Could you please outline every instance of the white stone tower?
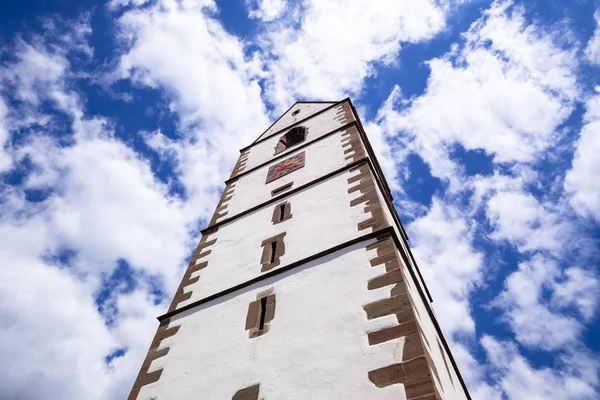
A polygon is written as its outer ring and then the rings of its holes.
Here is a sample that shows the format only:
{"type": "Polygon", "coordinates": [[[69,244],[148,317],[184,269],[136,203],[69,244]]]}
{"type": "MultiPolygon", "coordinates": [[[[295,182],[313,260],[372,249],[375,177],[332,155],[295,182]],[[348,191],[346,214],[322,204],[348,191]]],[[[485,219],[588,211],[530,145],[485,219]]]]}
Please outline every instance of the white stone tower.
{"type": "Polygon", "coordinates": [[[350,99],[335,102],[297,102],[241,154],[209,224],[202,237],[167,313],[159,317],[160,325],[128,399],[183,400],[232,400],[465,399],[470,398],[432,309],[429,293],[408,247],[407,238],[391,200],[391,193],[350,99]]]}

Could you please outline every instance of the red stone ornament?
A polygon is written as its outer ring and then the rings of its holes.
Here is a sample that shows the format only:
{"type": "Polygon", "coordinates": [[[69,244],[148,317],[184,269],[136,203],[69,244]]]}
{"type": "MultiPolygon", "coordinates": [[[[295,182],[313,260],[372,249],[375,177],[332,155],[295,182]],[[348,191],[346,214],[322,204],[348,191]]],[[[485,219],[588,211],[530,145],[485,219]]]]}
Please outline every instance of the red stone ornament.
{"type": "Polygon", "coordinates": [[[266,183],[269,183],[300,168],[304,167],[305,163],[305,151],[297,154],[276,164],[273,165],[269,168],[266,180],[266,183]]]}

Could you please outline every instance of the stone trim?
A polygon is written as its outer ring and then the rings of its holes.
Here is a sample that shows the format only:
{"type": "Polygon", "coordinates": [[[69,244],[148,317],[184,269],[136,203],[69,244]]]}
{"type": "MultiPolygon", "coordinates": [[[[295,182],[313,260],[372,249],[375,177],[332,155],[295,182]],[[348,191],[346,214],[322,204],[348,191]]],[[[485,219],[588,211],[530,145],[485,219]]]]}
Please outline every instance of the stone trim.
{"type": "Polygon", "coordinates": [[[284,238],[287,232],[284,232],[264,240],[261,244],[263,248],[261,259],[261,266],[262,264],[261,272],[265,272],[270,270],[281,264],[280,263],[280,259],[285,253],[285,249],[284,238]],[[274,248],[274,254],[273,251],[273,246],[274,248]]]}
{"type": "Polygon", "coordinates": [[[214,234],[219,230],[217,229],[202,237],[197,247],[185,272],[169,308],[168,313],[176,310],[180,303],[190,299],[192,295],[192,290],[184,291],[185,288],[195,283],[200,279],[199,275],[192,277],[193,274],[207,267],[209,261],[201,261],[201,259],[209,255],[212,251],[208,248],[216,243],[217,238],[212,239],[208,239],[209,236],[214,234]]]}
{"type": "Polygon", "coordinates": [[[366,247],[367,252],[376,250],[376,256],[370,260],[370,267],[384,267],[386,272],[368,281],[367,286],[368,291],[390,287],[390,296],[362,306],[368,319],[371,320],[390,315],[395,315],[398,325],[383,328],[367,333],[368,343],[372,346],[394,340],[399,340],[403,342],[402,362],[382,367],[368,372],[368,377],[374,385],[381,388],[400,383],[404,385],[407,400],[417,399],[422,400],[437,400],[442,398],[438,393],[433,376],[440,382],[437,370],[428,352],[424,346],[424,338],[415,314],[415,309],[406,285],[406,278],[401,267],[400,259],[396,251],[396,246],[391,236],[387,235],[378,238],[376,242],[366,247]]]}
{"type": "Polygon", "coordinates": [[[249,330],[249,338],[254,338],[263,335],[269,331],[269,323],[274,319],[275,313],[276,301],[275,294],[272,288],[265,291],[258,293],[256,297],[256,301],[251,302],[249,305],[245,326],[245,330],[249,330]]]}
{"type": "Polygon", "coordinates": [[[334,120],[338,121],[343,124],[354,121],[355,119],[353,111],[349,101],[344,101],[336,107],[337,112],[334,120]]]}
{"type": "Polygon", "coordinates": [[[167,355],[170,349],[169,347],[160,347],[162,340],[170,337],[176,334],[181,326],[178,326],[169,327],[170,319],[166,319],[161,321],[152,341],[146,357],[141,367],[127,400],[135,400],[138,398],[141,388],[146,385],[157,382],[162,375],[163,369],[161,368],[150,372],[150,368],[152,361],[167,355]]]}
{"type": "Polygon", "coordinates": [[[291,204],[287,201],[286,201],[275,206],[272,217],[272,222],[274,225],[282,222],[292,218],[291,209],[291,204]],[[283,207],[283,216],[281,212],[281,211],[281,207],[283,207]]]}
{"type": "Polygon", "coordinates": [[[208,225],[209,227],[217,223],[219,219],[223,218],[228,214],[227,207],[229,202],[233,196],[236,184],[235,183],[230,183],[226,184],[220,199],[217,205],[214,213],[208,225]]]}
{"type": "Polygon", "coordinates": [[[377,186],[368,164],[364,164],[350,169],[351,172],[360,171],[360,173],[351,177],[347,180],[350,185],[358,181],[358,184],[349,188],[347,193],[351,194],[357,191],[362,195],[351,200],[350,205],[353,206],[364,204],[364,213],[370,213],[371,217],[358,223],[358,231],[370,228],[372,228],[372,232],[385,228],[389,225],[386,219],[380,199],[377,190],[377,186]]]}
{"type": "Polygon", "coordinates": [[[344,150],[345,159],[347,164],[354,162],[367,156],[367,153],[364,147],[358,130],[356,125],[352,125],[344,130],[341,135],[342,139],[342,146],[344,150]]]}
{"type": "Polygon", "coordinates": [[[240,172],[244,171],[246,166],[246,162],[247,162],[250,149],[247,149],[242,151],[233,169],[229,179],[231,179],[238,175],[240,172]]]}
{"type": "Polygon", "coordinates": [[[258,382],[257,384],[241,389],[237,392],[236,392],[232,398],[232,400],[258,400],[260,385],[258,382]]]}

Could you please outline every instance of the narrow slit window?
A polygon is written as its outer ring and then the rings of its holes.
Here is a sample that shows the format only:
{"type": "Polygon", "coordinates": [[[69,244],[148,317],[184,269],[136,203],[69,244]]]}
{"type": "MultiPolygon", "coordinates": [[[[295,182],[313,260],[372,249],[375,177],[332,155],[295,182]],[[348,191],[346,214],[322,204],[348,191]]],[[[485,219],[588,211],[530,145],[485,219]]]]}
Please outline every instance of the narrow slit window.
{"type": "Polygon", "coordinates": [[[280,265],[280,258],[284,255],[285,251],[285,247],[284,238],[286,234],[285,232],[277,235],[270,238],[264,240],[261,245],[263,248],[261,260],[261,266],[262,264],[261,272],[265,272],[270,270],[280,265]]]}
{"type": "Polygon", "coordinates": [[[275,207],[273,211],[272,222],[273,224],[277,224],[287,220],[291,218],[292,217],[291,210],[291,205],[288,201],[283,203],[279,204],[275,207]]]}
{"type": "Polygon", "coordinates": [[[284,203],[279,206],[279,220],[283,220],[285,213],[286,204],[284,203]]]}
{"type": "Polygon", "coordinates": [[[261,305],[261,311],[258,329],[260,330],[264,329],[265,323],[266,310],[267,302],[267,297],[264,297],[260,299],[261,305]]]}
{"type": "Polygon", "coordinates": [[[262,335],[268,332],[270,323],[274,319],[276,302],[275,295],[272,288],[256,294],[256,300],[249,304],[245,330],[249,331],[249,337],[254,338],[262,335]]]}
{"type": "Polygon", "coordinates": [[[275,189],[271,192],[273,197],[287,190],[291,189],[293,182],[291,182],[287,184],[275,189]]]}
{"type": "Polygon", "coordinates": [[[277,241],[273,241],[271,244],[271,248],[270,263],[274,263],[276,258],[277,241]]]}

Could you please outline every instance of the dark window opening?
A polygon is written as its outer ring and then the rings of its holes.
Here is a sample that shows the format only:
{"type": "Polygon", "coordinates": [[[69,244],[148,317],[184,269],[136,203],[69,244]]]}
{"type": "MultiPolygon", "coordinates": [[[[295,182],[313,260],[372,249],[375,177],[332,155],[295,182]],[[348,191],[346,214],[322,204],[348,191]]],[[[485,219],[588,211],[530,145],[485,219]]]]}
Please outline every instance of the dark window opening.
{"type": "Polygon", "coordinates": [[[293,128],[285,134],[281,136],[275,148],[275,155],[305,140],[306,134],[306,128],[302,127],[303,126],[298,126],[293,128]]]}
{"type": "Polygon", "coordinates": [[[271,243],[271,249],[270,262],[271,264],[274,263],[275,259],[277,244],[276,240],[271,243]]]}
{"type": "Polygon", "coordinates": [[[264,297],[260,299],[261,308],[261,312],[260,319],[258,327],[259,331],[264,329],[266,313],[267,301],[267,297],[264,297]]]}
{"type": "Polygon", "coordinates": [[[292,218],[291,209],[291,205],[288,201],[275,206],[273,211],[272,220],[272,224],[277,224],[292,218]]]}
{"type": "Polygon", "coordinates": [[[279,207],[279,220],[283,220],[284,216],[285,216],[285,212],[286,204],[281,204],[279,207]]]}
{"type": "Polygon", "coordinates": [[[292,116],[294,116],[300,113],[300,112],[299,108],[297,111],[296,109],[293,113],[292,111],[292,116]]]}
{"type": "Polygon", "coordinates": [[[287,233],[283,232],[273,237],[264,240],[261,244],[263,248],[261,260],[261,266],[262,264],[261,272],[265,272],[270,270],[280,265],[280,259],[285,253],[285,247],[284,238],[287,233]]]}
{"type": "Polygon", "coordinates": [[[284,185],[280,187],[273,190],[272,191],[272,196],[274,196],[278,194],[291,188],[293,184],[293,182],[291,182],[289,183],[284,185]]]}
{"type": "Polygon", "coordinates": [[[274,319],[275,315],[276,301],[275,294],[272,288],[256,294],[256,300],[249,304],[245,330],[249,331],[249,338],[254,338],[262,335],[268,332],[270,327],[270,322],[274,319]]]}

